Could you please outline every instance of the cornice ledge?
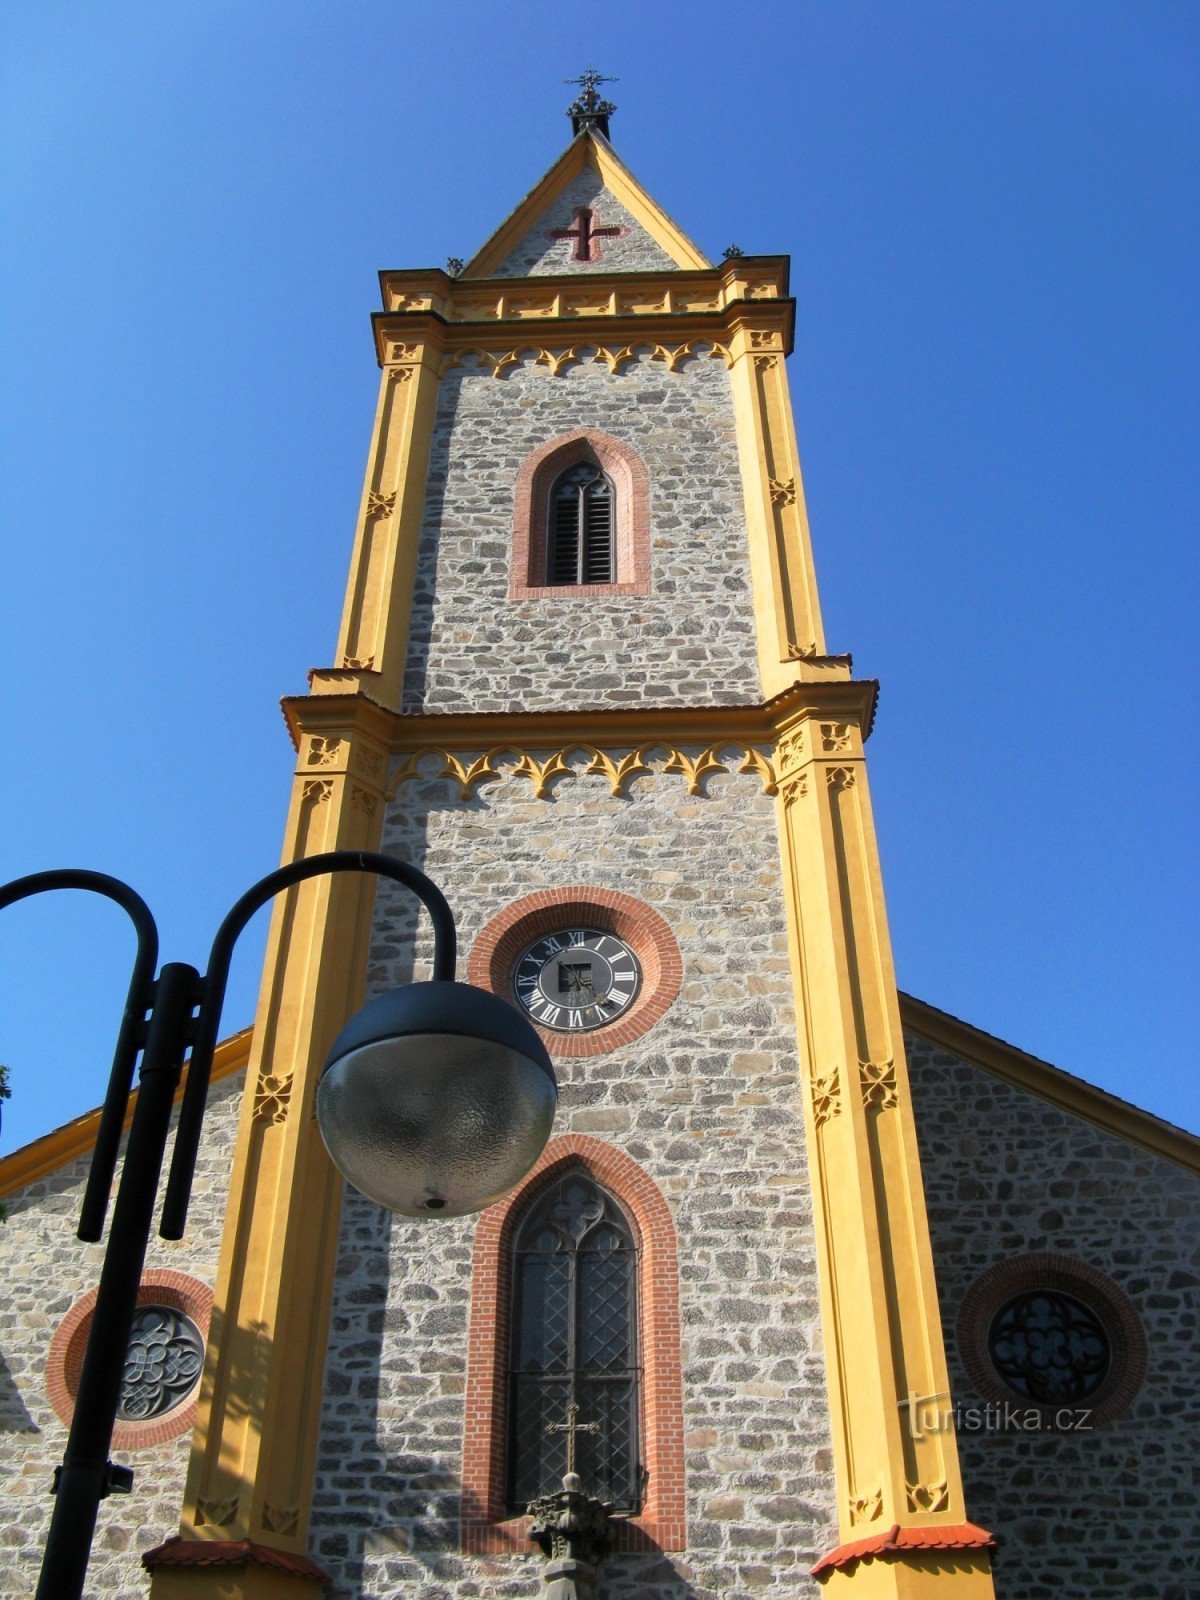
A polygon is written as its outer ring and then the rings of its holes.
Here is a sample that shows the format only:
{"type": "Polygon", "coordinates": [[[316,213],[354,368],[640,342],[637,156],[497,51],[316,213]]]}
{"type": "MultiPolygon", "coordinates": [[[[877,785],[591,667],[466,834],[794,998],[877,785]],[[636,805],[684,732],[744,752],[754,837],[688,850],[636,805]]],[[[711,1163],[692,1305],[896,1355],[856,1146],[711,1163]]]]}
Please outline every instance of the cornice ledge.
{"type": "Polygon", "coordinates": [[[281,703],[294,746],[298,748],[301,735],[353,725],[369,731],[394,753],[411,751],[433,743],[463,748],[484,748],[513,741],[534,747],[558,745],[570,740],[601,745],[637,745],[654,741],[711,743],[722,739],[769,740],[800,717],[813,713],[859,722],[865,740],[872,728],[878,692],[877,681],[840,678],[795,683],[765,702],[701,705],[573,708],[569,710],[469,712],[399,712],[381,705],[359,687],[354,692],[338,693],[329,688],[316,695],[285,697],[281,703]]]}
{"type": "Polygon", "coordinates": [[[298,1578],[315,1580],[325,1587],[331,1582],[329,1574],[309,1556],[275,1549],[248,1539],[234,1540],[196,1540],[176,1536],[142,1554],[142,1567],[150,1572],[162,1567],[188,1567],[207,1566],[220,1567],[259,1566],[298,1578]]]}
{"type": "Polygon", "coordinates": [[[820,1578],[857,1562],[877,1559],[901,1560],[910,1555],[928,1555],[934,1552],[992,1551],[997,1546],[995,1536],[969,1521],[957,1524],[913,1526],[907,1527],[895,1524],[885,1531],[842,1544],[822,1557],[810,1570],[810,1575],[820,1578]]]}

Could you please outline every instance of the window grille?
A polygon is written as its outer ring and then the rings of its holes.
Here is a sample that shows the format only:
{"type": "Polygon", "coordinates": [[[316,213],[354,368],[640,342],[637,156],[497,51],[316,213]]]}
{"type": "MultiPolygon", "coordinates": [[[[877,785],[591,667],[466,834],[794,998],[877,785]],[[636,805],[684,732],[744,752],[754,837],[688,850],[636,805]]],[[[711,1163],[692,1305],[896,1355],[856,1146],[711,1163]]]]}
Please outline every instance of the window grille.
{"type": "Polygon", "coordinates": [[[614,539],[614,498],[612,485],[595,462],[583,462],[563,473],[552,488],[547,582],[553,585],[606,584],[615,580],[614,539]]]}
{"type": "Polygon", "coordinates": [[[515,1247],[509,1393],[509,1504],[519,1513],[537,1496],[557,1491],[570,1464],[582,1477],[585,1492],[610,1501],[616,1510],[636,1512],[642,1484],[638,1456],[639,1371],[635,1337],[637,1254],[631,1229],[617,1203],[584,1174],[572,1172],[541,1197],[520,1228],[515,1247]]]}

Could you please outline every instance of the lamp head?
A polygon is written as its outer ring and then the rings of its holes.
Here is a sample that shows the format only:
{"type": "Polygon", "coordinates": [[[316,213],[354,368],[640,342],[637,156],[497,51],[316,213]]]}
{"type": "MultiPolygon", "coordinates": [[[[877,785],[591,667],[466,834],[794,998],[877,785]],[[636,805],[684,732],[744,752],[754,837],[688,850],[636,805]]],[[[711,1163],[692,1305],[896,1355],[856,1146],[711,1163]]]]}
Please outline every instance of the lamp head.
{"type": "Polygon", "coordinates": [[[330,1050],[316,1096],[317,1116],[323,1139],[336,1166],[356,1189],[392,1211],[418,1217],[466,1215],[493,1203],[521,1181],[535,1163],[551,1132],[558,1091],[550,1058],[536,1030],[512,1005],[484,990],[458,982],[432,981],[410,985],[373,999],[344,1026],[330,1050]]]}

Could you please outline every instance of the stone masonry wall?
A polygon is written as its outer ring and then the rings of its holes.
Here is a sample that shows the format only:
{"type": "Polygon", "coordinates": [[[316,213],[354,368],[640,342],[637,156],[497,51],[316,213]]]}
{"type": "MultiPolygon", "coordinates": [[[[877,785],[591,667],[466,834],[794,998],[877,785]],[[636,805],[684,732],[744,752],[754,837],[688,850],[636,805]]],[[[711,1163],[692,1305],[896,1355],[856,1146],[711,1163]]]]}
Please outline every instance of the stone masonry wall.
{"type": "Polygon", "coordinates": [[[612,375],[604,364],[585,359],[554,376],[528,351],[522,363],[498,378],[478,368],[452,368],[441,381],[415,590],[404,704],[408,711],[556,709],[618,705],[743,702],[760,698],[741,483],[728,372],[719,357],[687,358],[674,373],[647,355],[612,375]],[[645,598],[606,596],[508,600],[515,483],[520,464],[544,442],[583,426],[606,432],[639,452],[649,469],[653,592],[645,598]]]}
{"type": "Polygon", "coordinates": [[[606,187],[596,170],[588,168],[567,186],[494,273],[498,277],[573,273],[670,271],[678,265],[606,187]],[[599,237],[599,259],[583,262],[573,259],[576,243],[572,238],[556,239],[550,237],[552,229],[572,227],[575,208],[586,207],[592,209],[596,226],[616,226],[626,231],[619,237],[599,237]]]}
{"type": "MultiPolygon", "coordinates": [[[[61,1462],[68,1431],[46,1398],[45,1365],[52,1334],[75,1302],[98,1282],[105,1244],[83,1244],[75,1235],[88,1162],[83,1158],[7,1197],[8,1221],[0,1227],[5,1287],[0,1299],[0,1441],[0,1592],[16,1600],[34,1593],[52,1502],[49,1489],[54,1467],[61,1462]]],[[[191,1436],[191,1429],[157,1447],[113,1450],[114,1459],[134,1467],[134,1489],[129,1496],[112,1496],[101,1504],[86,1591],[89,1600],[144,1600],[148,1580],[140,1565],[141,1553],[177,1533],[191,1436]]],[[[185,1239],[171,1243],[152,1235],[146,1269],[176,1269],[213,1286],[244,1075],[241,1071],[215,1084],[211,1090],[185,1239]]]]}
{"type": "MultiPolygon", "coordinates": [[[[704,795],[690,797],[678,773],[636,777],[623,801],[578,761],[541,801],[524,778],[505,776],[462,804],[453,784],[425,777],[401,784],[388,816],[382,847],[421,865],[443,887],[461,921],[463,969],[478,931],[504,906],[533,891],[583,883],[620,890],[649,904],[671,924],[685,970],[678,1000],[646,1034],[616,1053],[556,1062],[562,1094],[556,1129],[609,1140],[641,1165],[665,1196],[678,1229],[689,1546],[684,1554],[614,1554],[602,1567],[601,1600],[740,1600],[817,1594],[806,1569],[837,1540],[810,1193],[798,1096],[796,1041],[772,802],[751,775],[712,775],[704,795]]],[[[433,1600],[535,1596],[542,1564],[536,1555],[466,1557],[458,1554],[458,1496],[473,1219],[415,1224],[392,1218],[351,1192],[344,1213],[311,1539],[312,1554],[335,1574],[335,1600],[382,1594],[433,1600]]],[[[405,979],[413,969],[413,915],[406,900],[381,888],[368,982],[375,992],[405,979]]],[[[426,974],[430,948],[422,926],[414,967],[426,974]]]]}
{"type": "Polygon", "coordinates": [[[1149,1350],[1147,1380],[1126,1415],[1082,1433],[958,1432],[969,1515],[1001,1538],[995,1578],[998,1600],[1057,1600],[1064,1596],[1121,1596],[1125,1600],[1193,1600],[1200,1592],[1200,1520],[1195,1477],[1200,1431],[1200,1177],[1065,1113],[918,1039],[909,1039],[914,1099],[953,1392],[961,1405],[983,1406],[960,1359],[956,1321],[963,1296],[985,1269],[1012,1256],[1046,1250],[1083,1261],[1107,1275],[1132,1299],[1144,1324],[1149,1350]]]}

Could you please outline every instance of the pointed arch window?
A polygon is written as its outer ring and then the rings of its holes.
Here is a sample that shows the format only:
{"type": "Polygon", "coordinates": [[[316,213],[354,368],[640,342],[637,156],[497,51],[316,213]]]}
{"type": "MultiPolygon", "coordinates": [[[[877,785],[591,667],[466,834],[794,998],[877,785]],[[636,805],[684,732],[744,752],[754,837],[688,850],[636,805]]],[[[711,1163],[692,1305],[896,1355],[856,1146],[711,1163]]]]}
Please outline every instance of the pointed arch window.
{"type": "Polygon", "coordinates": [[[556,586],[609,583],[617,581],[615,554],[615,495],[612,483],[595,461],[584,460],[569,468],[556,479],[551,492],[546,583],[556,586]]]}
{"type": "Polygon", "coordinates": [[[638,1431],[640,1374],[636,1344],[638,1254],[633,1231],[619,1204],[586,1173],[575,1169],[542,1193],[519,1228],[514,1247],[509,1382],[508,1503],[518,1513],[538,1496],[556,1491],[570,1467],[581,1475],[586,1492],[611,1502],[616,1510],[637,1512],[641,1489],[638,1431]]]}

